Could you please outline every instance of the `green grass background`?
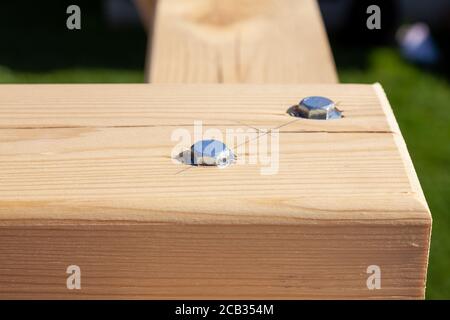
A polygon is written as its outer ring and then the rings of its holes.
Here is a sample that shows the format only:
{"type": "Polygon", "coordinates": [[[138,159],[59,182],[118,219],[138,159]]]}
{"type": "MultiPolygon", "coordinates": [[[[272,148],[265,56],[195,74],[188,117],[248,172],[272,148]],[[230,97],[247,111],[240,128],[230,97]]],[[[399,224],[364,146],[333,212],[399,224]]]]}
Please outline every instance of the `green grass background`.
{"type": "MultiPolygon", "coordinates": [[[[394,48],[352,49],[334,48],[337,66],[341,82],[350,83],[369,83],[380,82],[386,91],[395,113],[408,147],[434,218],[427,290],[427,299],[450,299],[450,165],[450,86],[446,78],[438,74],[426,71],[404,61],[394,48]]],[[[85,67],[77,65],[67,67],[63,62],[58,69],[45,68],[41,70],[30,68],[18,68],[3,66],[0,59],[0,83],[129,83],[144,82],[143,60],[136,67],[130,68],[107,66],[96,67],[94,63],[89,63],[85,67]]],[[[139,57],[143,59],[144,53],[140,52],[139,57]]],[[[13,63],[14,57],[8,57],[13,63]]],[[[38,57],[34,57],[35,61],[39,61],[38,57]]]]}

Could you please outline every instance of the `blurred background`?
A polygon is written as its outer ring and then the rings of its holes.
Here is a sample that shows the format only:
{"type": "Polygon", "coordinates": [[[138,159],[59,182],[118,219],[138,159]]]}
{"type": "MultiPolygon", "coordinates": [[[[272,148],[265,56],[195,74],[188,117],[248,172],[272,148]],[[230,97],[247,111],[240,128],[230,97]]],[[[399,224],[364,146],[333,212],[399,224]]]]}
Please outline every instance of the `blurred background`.
{"type": "MultiPolygon", "coordinates": [[[[391,0],[387,1],[345,0],[319,0],[321,10],[326,24],[341,83],[369,83],[380,82],[386,90],[412,157],[433,216],[433,228],[427,289],[427,299],[450,299],[450,61],[450,0],[391,0]],[[381,7],[382,30],[370,30],[366,29],[367,7],[375,3],[381,7]]],[[[38,2],[4,1],[0,2],[0,83],[133,83],[144,82],[144,69],[147,38],[132,0],[47,0],[38,2]],[[82,13],[82,30],[70,32],[66,27],[66,8],[72,4],[80,5],[82,13]]]]}

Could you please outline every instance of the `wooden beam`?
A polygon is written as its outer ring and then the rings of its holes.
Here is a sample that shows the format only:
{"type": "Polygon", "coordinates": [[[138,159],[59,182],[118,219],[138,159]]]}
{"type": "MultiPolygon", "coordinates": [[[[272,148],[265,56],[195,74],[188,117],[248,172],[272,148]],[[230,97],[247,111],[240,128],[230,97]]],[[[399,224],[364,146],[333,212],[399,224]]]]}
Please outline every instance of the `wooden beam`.
{"type": "Polygon", "coordinates": [[[405,145],[385,95],[378,85],[38,85],[2,85],[0,92],[0,298],[234,298],[288,298],[424,298],[431,223],[431,217],[405,145]],[[194,136],[194,121],[201,121],[207,138],[209,128],[225,135],[231,129],[256,135],[257,148],[236,149],[238,163],[224,169],[190,166],[174,160],[174,146],[188,150],[192,141],[178,141],[180,130],[194,136]],[[306,120],[289,116],[285,111],[305,96],[324,94],[340,104],[346,118],[330,121],[306,120]],[[70,264],[81,267],[81,290],[67,290],[66,269],[70,264]],[[368,290],[366,268],[375,264],[381,268],[381,290],[368,290]],[[274,162],[263,162],[259,152],[265,136],[274,162]],[[272,163],[277,165],[275,174],[262,174],[272,163]],[[256,163],[249,162],[250,155],[258,155],[256,163]],[[280,143],[276,153],[276,136],[280,143]]]}
{"type": "Polygon", "coordinates": [[[147,79],[153,83],[337,83],[337,76],[333,60],[317,4],[315,0],[160,0],[157,6],[153,32],[150,37],[147,61],[147,79]]]}

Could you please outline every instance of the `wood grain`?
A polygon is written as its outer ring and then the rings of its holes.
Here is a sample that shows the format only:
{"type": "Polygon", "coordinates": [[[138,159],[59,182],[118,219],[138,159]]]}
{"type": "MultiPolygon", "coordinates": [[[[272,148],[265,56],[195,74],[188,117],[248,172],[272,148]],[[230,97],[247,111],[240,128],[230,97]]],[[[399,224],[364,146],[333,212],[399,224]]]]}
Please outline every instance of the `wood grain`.
{"type": "Polygon", "coordinates": [[[425,249],[428,240],[425,226],[417,225],[407,227],[392,223],[379,227],[368,224],[347,224],[339,226],[324,222],[313,225],[284,226],[274,225],[265,225],[132,224],[128,223],[93,225],[76,223],[65,226],[32,225],[28,226],[0,227],[1,246],[0,298],[43,298],[47,299],[108,298],[114,299],[133,298],[172,299],[176,298],[209,299],[300,299],[365,298],[369,299],[390,298],[405,299],[422,297],[424,284],[423,269],[426,262],[425,249]],[[368,291],[366,285],[368,263],[381,265],[382,271],[382,290],[368,291]],[[81,267],[81,290],[66,290],[66,266],[76,264],[81,267]]]}
{"type": "MultiPolygon", "coordinates": [[[[286,298],[424,298],[431,223],[431,217],[405,145],[386,97],[378,85],[76,85],[0,86],[0,298],[286,298]],[[218,134],[237,129],[271,139],[279,132],[279,154],[278,171],[270,175],[260,174],[268,163],[238,163],[223,170],[212,167],[193,167],[174,161],[172,153],[179,141],[171,139],[176,129],[194,135],[194,121],[202,121],[204,131],[215,128],[218,134]],[[346,118],[332,121],[296,119],[286,114],[287,108],[305,96],[321,93],[339,101],[346,118]],[[67,290],[65,269],[73,263],[82,268],[82,290],[67,290]],[[366,267],[379,264],[382,271],[382,289],[368,291],[366,267]]],[[[236,150],[238,159],[249,159],[256,151],[248,147],[236,150]]],[[[179,144],[181,150],[189,148],[191,140],[179,144]]]]}
{"type": "Polygon", "coordinates": [[[337,83],[337,75],[318,6],[315,0],[194,0],[190,1],[176,0],[159,0],[149,42],[147,57],[147,78],[152,83],[337,83]]]}
{"type": "Polygon", "coordinates": [[[292,122],[281,129],[285,131],[324,132],[400,132],[387,119],[385,110],[380,106],[380,101],[372,86],[347,84],[338,86],[334,85],[309,85],[305,86],[293,85],[200,85],[196,84],[184,85],[113,85],[90,84],[86,85],[39,85],[24,87],[12,85],[1,85],[2,107],[0,121],[0,128],[42,128],[95,127],[172,126],[193,125],[194,121],[201,120],[204,125],[225,126],[249,126],[257,128],[274,128],[292,122]],[[287,114],[288,109],[299,102],[304,96],[323,95],[332,98],[344,112],[344,120],[325,122],[294,119],[287,114]]]}

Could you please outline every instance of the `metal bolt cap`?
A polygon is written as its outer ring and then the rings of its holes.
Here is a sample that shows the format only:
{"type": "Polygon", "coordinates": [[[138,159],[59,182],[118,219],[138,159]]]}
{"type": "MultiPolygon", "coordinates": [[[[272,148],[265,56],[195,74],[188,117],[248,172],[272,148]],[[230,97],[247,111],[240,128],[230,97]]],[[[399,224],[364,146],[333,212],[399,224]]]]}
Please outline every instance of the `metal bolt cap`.
{"type": "Polygon", "coordinates": [[[233,152],[223,143],[216,140],[211,139],[207,140],[201,140],[197,142],[191,146],[191,160],[192,164],[197,165],[217,166],[222,168],[227,166],[231,164],[235,161],[235,156],[233,152]]]}
{"type": "Polygon", "coordinates": [[[334,102],[326,97],[317,96],[305,97],[301,102],[300,102],[295,111],[298,116],[309,119],[327,120],[334,119],[338,119],[342,117],[342,112],[337,109],[334,102]]]}

